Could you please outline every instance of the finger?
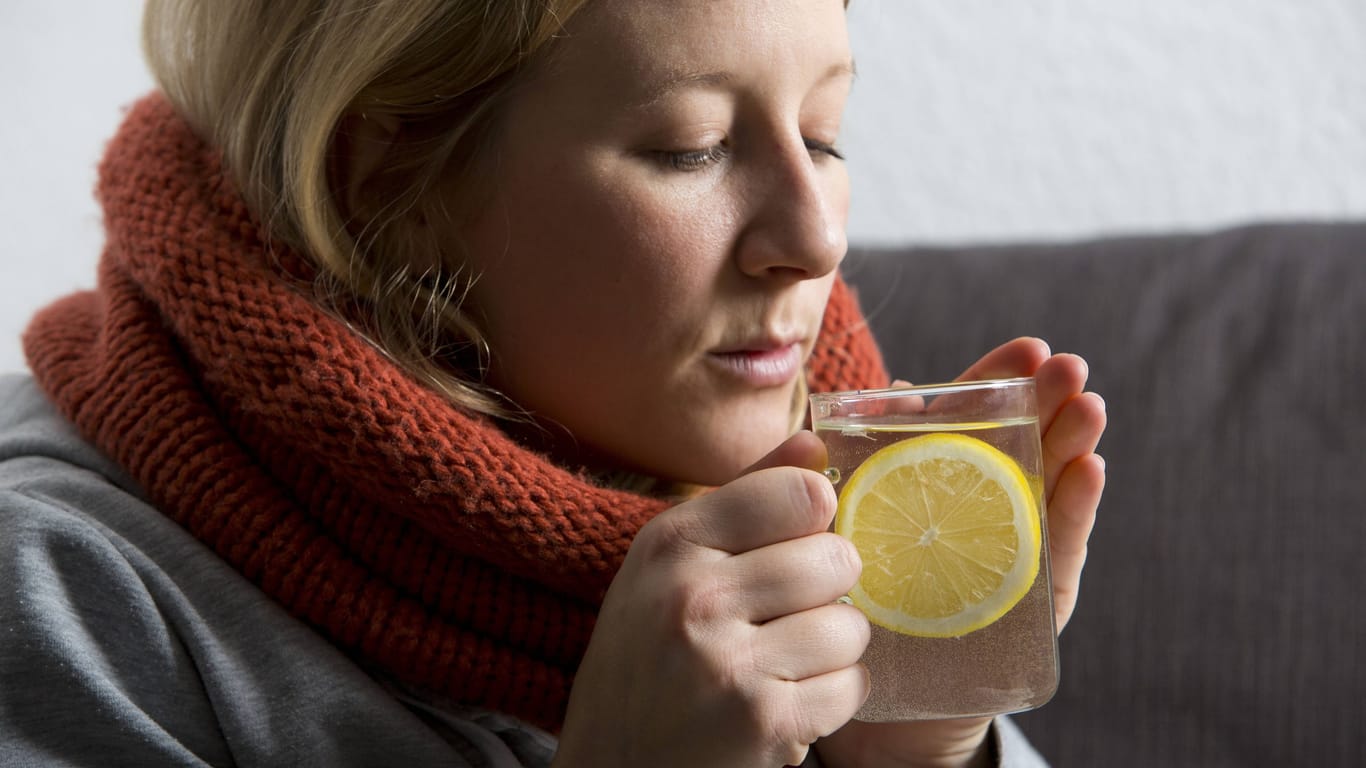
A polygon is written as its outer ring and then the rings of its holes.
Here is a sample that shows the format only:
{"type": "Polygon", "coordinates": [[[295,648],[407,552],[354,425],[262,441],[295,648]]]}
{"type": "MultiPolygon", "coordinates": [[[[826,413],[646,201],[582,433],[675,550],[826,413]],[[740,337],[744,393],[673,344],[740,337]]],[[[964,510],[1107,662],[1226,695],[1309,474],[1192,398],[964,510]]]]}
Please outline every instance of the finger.
{"type": "Polygon", "coordinates": [[[764,457],[740,474],[743,475],[769,468],[783,466],[801,467],[819,472],[826,467],[828,459],[826,445],[810,430],[802,430],[794,434],[764,457]]]}
{"type": "Polygon", "coordinates": [[[809,744],[834,732],[851,720],[866,699],[871,689],[870,680],[866,667],[859,663],[844,668],[785,684],[796,687],[799,712],[805,715],[797,721],[804,724],[804,732],[798,737],[809,744]]]}
{"type": "Polygon", "coordinates": [[[885,723],[852,721],[830,737],[831,753],[847,754],[872,740],[881,744],[887,753],[908,756],[904,764],[915,764],[911,760],[915,755],[927,756],[926,764],[943,764],[937,757],[949,754],[971,754],[984,741],[993,717],[899,722],[890,731],[885,723]]]}
{"type": "Polygon", "coordinates": [[[1049,356],[1050,352],[1047,343],[1040,339],[1031,337],[1021,337],[1005,343],[990,351],[961,374],[956,381],[968,381],[1033,376],[1035,372],[1049,356]]]}
{"type": "Polygon", "coordinates": [[[847,539],[828,532],[823,532],[748,551],[717,565],[714,575],[724,586],[737,593],[736,604],[743,608],[745,620],[758,623],[830,603],[847,594],[856,582],[861,571],[861,561],[856,549],[847,539]]]}
{"type": "Polygon", "coordinates": [[[1077,602],[1081,576],[1087,554],[1088,541],[1095,522],[1098,506],[1105,483],[1105,463],[1099,455],[1089,454],[1073,462],[1063,469],[1053,501],[1048,505],[1048,533],[1057,628],[1060,633],[1070,618],[1077,602]]]}
{"type": "Polygon", "coordinates": [[[1104,399],[1094,393],[1082,393],[1071,398],[1063,405],[1042,437],[1042,455],[1045,483],[1045,498],[1051,500],[1062,469],[1078,458],[1093,453],[1104,431],[1107,421],[1104,399]]]}
{"type": "MultiPolygon", "coordinates": [[[[902,395],[886,401],[886,406],[889,413],[901,415],[919,414],[925,412],[926,408],[924,396],[918,395],[902,395]]],[[[915,386],[905,380],[897,379],[892,382],[892,389],[909,388],[915,386]]]]}
{"type": "Polygon", "coordinates": [[[637,541],[646,557],[658,556],[689,560],[719,553],[735,554],[828,530],[837,502],[831,483],[822,475],[812,470],[793,467],[773,467],[755,471],[709,493],[661,513],[643,527],[637,541]]]}
{"type": "Polygon", "coordinates": [[[1083,391],[1089,374],[1089,369],[1084,359],[1078,356],[1064,353],[1051,356],[1039,367],[1035,374],[1039,422],[1041,431],[1046,432],[1051,423],[1064,403],[1083,391]]]}
{"type": "Polygon", "coordinates": [[[857,663],[865,651],[870,635],[869,622],[859,609],[851,605],[833,603],[785,616],[767,623],[757,629],[754,640],[756,666],[761,671],[778,680],[797,681],[839,670],[857,663]]]}

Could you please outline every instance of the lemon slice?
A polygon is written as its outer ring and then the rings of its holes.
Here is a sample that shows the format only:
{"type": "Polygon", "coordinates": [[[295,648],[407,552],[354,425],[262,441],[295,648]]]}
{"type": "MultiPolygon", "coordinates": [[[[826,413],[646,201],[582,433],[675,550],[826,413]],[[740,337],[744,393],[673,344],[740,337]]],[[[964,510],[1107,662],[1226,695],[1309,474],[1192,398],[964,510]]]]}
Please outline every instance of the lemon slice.
{"type": "Polygon", "coordinates": [[[1000,619],[1028,592],[1039,572],[1041,531],[1037,500],[1026,476],[1014,460],[985,441],[959,434],[937,433],[903,440],[878,450],[857,468],[839,495],[835,531],[853,542],[863,559],[863,572],[849,596],[874,624],[903,634],[932,637],[957,637],[980,629],[1000,619]]]}

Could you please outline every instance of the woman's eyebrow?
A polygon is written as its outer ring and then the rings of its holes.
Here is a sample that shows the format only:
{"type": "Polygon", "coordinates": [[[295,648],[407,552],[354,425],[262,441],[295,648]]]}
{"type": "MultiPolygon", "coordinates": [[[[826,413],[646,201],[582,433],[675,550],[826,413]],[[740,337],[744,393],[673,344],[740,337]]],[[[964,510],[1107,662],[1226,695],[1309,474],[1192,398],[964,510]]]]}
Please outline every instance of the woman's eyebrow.
{"type": "MultiPolygon", "coordinates": [[[[702,72],[686,72],[670,76],[645,90],[639,98],[633,99],[630,105],[632,109],[648,109],[676,91],[688,88],[716,89],[734,80],[735,76],[727,71],[704,71],[702,72]]],[[[858,74],[853,60],[849,59],[832,65],[816,79],[816,86],[838,78],[854,79],[858,74]]]]}
{"type": "Polygon", "coordinates": [[[722,71],[712,71],[710,72],[696,72],[673,75],[645,90],[641,97],[633,100],[631,106],[637,109],[646,109],[656,104],[674,92],[687,88],[716,89],[733,80],[733,73],[722,71]]]}

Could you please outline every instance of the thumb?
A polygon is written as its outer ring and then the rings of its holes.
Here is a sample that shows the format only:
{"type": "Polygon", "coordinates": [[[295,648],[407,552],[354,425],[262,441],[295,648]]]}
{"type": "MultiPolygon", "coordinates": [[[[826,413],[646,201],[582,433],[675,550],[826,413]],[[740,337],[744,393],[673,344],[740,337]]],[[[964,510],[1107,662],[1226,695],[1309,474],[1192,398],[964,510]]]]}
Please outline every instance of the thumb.
{"type": "Polygon", "coordinates": [[[809,430],[803,430],[794,434],[757,462],[742,472],[740,477],[768,468],[783,466],[797,467],[822,472],[827,467],[828,455],[825,444],[809,430]]]}

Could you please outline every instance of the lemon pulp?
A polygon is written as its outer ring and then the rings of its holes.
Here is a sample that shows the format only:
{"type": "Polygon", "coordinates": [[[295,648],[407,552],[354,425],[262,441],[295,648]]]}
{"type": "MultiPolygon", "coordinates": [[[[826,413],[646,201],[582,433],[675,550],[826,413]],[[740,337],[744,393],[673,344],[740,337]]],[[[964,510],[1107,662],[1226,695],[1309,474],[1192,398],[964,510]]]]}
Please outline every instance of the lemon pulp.
{"type": "Polygon", "coordinates": [[[1037,501],[1029,481],[1016,462],[1000,450],[979,439],[960,434],[936,433],[903,440],[876,451],[856,469],[839,495],[835,531],[851,540],[863,559],[863,573],[849,596],[873,623],[901,634],[933,637],[957,637],[985,627],[1000,619],[1028,592],[1039,572],[1041,531],[1037,501]]]}

